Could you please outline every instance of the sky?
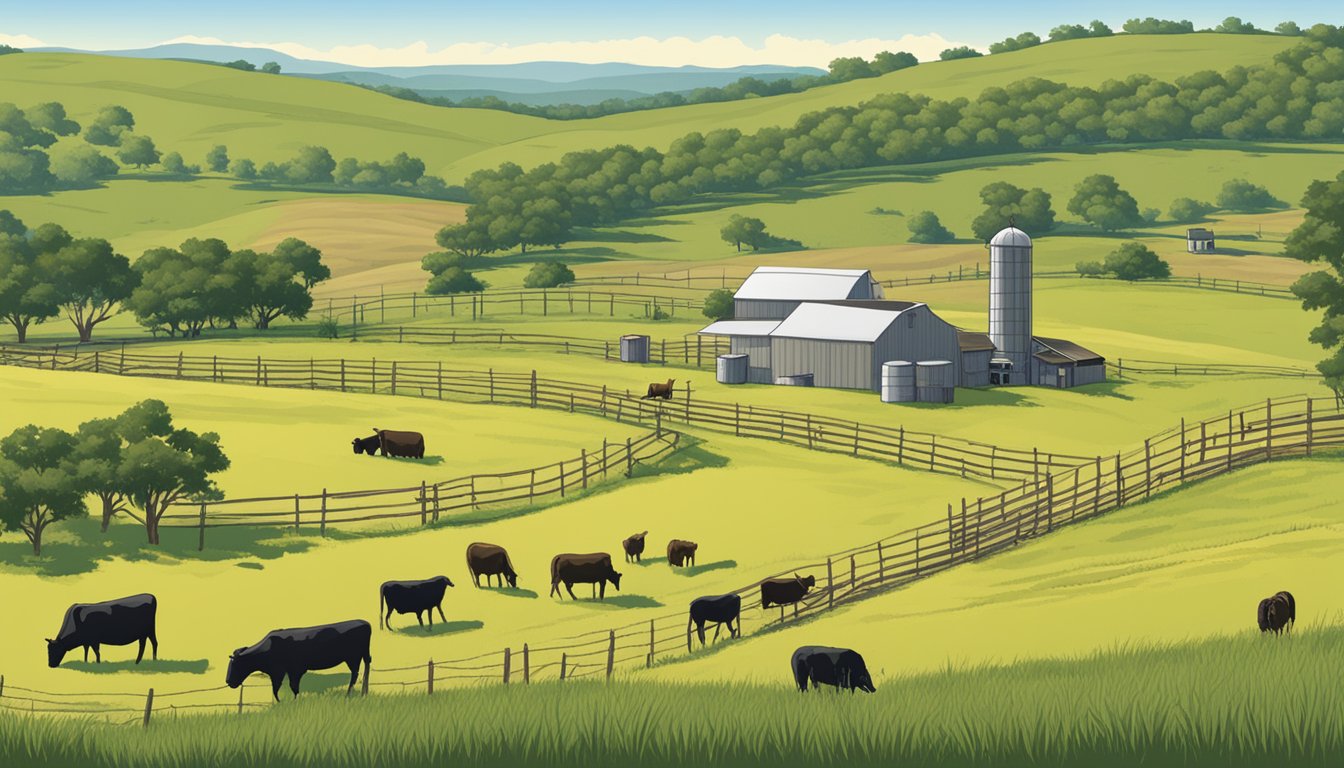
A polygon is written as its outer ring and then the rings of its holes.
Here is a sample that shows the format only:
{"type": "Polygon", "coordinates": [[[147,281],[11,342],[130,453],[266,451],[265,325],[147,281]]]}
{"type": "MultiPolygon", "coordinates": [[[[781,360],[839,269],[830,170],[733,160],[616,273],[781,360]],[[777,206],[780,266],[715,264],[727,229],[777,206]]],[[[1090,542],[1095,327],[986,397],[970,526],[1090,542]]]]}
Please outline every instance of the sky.
{"type": "Polygon", "coordinates": [[[773,64],[822,66],[839,55],[870,56],[879,50],[907,50],[926,60],[952,44],[979,47],[1029,29],[1044,37],[1054,25],[1101,19],[1117,30],[1126,18],[1151,16],[1192,20],[1200,28],[1212,26],[1232,14],[1267,29],[1288,18],[1307,26],[1314,22],[1344,23],[1344,2],[1211,0],[1104,2],[1048,0],[951,0],[916,2],[905,0],[585,0],[480,0],[468,3],[455,0],[229,0],[207,4],[174,0],[0,0],[0,42],[21,47],[59,46],[93,50],[137,48],[175,41],[243,44],[273,48],[298,57],[369,66],[413,66],[435,64],[496,64],[544,60],[714,66],[773,64]]]}

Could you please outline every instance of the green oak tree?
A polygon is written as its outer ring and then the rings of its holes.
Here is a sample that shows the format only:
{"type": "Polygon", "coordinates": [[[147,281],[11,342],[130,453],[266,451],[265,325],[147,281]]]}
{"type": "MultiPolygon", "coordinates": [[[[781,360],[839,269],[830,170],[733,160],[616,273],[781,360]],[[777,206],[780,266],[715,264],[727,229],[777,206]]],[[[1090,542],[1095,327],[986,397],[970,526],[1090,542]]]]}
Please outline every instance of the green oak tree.
{"type": "Polygon", "coordinates": [[[57,250],[39,255],[37,265],[45,281],[49,281],[58,302],[76,329],[81,343],[90,341],[94,327],[110,318],[121,304],[129,298],[139,282],[139,274],[133,270],[127,258],[115,252],[108,240],[88,238],[70,241],[57,250]]]}
{"type": "Polygon", "coordinates": [[[227,145],[216,145],[209,150],[205,156],[205,163],[208,170],[218,173],[222,173],[228,170],[230,162],[227,145]]]}
{"type": "Polygon", "coordinates": [[[76,438],[65,430],[28,425],[17,429],[0,441],[0,487],[4,487],[4,498],[0,506],[0,520],[6,528],[21,530],[29,540],[36,556],[41,556],[43,535],[47,528],[57,521],[88,514],[85,498],[87,488],[83,485],[74,461],[76,438]]]}
{"type": "MultiPolygon", "coordinates": [[[[0,216],[0,226],[10,234],[0,233],[0,318],[13,326],[19,343],[26,343],[29,327],[58,315],[60,310],[60,297],[55,288],[38,267],[38,259],[43,249],[33,242],[37,232],[27,233],[22,223],[6,211],[7,216],[0,216]],[[25,234],[12,234],[15,229],[25,234]]],[[[53,233],[48,230],[38,242],[49,246],[54,242],[53,233]]]]}
{"type": "Polygon", "coordinates": [[[131,112],[123,107],[115,105],[111,105],[101,108],[94,118],[84,129],[84,138],[88,143],[105,146],[118,146],[121,142],[123,135],[133,130],[135,125],[134,117],[131,112]]]}
{"type": "Polygon", "coordinates": [[[1066,209],[1084,221],[1108,232],[1132,228],[1141,225],[1144,221],[1135,199],[1118,185],[1114,177],[1103,174],[1095,174],[1085,178],[1075,189],[1075,193],[1066,209]]]}
{"type": "Polygon", "coordinates": [[[117,419],[127,441],[119,474],[127,499],[142,512],[148,543],[160,545],[160,521],[174,504],[183,501],[205,501],[223,498],[212,476],[227,469],[231,464],[220,445],[219,436],[212,432],[199,434],[184,428],[175,428],[167,407],[161,400],[145,400],[117,419]]]}
{"type": "Polygon", "coordinates": [[[732,318],[734,314],[734,301],[732,292],[722,288],[713,290],[706,296],[702,313],[708,318],[715,320],[720,320],[732,318]]]}
{"type": "Polygon", "coordinates": [[[914,214],[908,219],[907,226],[910,232],[909,241],[915,243],[944,243],[951,242],[955,239],[955,235],[943,226],[936,214],[931,211],[921,211],[914,214]]]}
{"type": "Polygon", "coordinates": [[[440,295],[475,292],[482,291],[486,287],[485,283],[461,267],[448,267],[448,268],[432,276],[426,289],[428,294],[440,295]]]}
{"type": "Polygon", "coordinates": [[[1124,243],[1107,255],[1103,264],[1105,272],[1113,274],[1119,279],[1130,281],[1144,279],[1169,277],[1171,273],[1170,266],[1148,247],[1140,243],[1131,241],[1124,243]]]}
{"type": "Polygon", "coordinates": [[[981,189],[980,196],[986,208],[972,223],[972,231],[978,239],[988,241],[998,232],[1012,223],[1029,234],[1038,235],[1052,230],[1055,226],[1055,213],[1051,207],[1051,196],[1040,188],[1024,189],[1006,182],[994,182],[981,189]]]}
{"type": "Polygon", "coordinates": [[[159,162],[161,156],[150,137],[137,134],[129,134],[122,138],[117,156],[122,163],[128,165],[133,165],[141,169],[159,162]]]}
{"type": "Polygon", "coordinates": [[[561,262],[546,262],[534,264],[525,277],[523,283],[524,287],[533,289],[542,288],[552,288],[573,283],[576,278],[571,268],[561,262]]]}
{"type": "Polygon", "coordinates": [[[1306,311],[1321,313],[1319,322],[1309,335],[1310,341],[1324,348],[1330,355],[1316,365],[1328,384],[1337,394],[1344,395],[1344,171],[1332,180],[1316,180],[1308,186],[1300,204],[1306,211],[1303,222],[1289,234],[1284,245],[1288,256],[1325,268],[1302,275],[1291,288],[1306,311]]]}

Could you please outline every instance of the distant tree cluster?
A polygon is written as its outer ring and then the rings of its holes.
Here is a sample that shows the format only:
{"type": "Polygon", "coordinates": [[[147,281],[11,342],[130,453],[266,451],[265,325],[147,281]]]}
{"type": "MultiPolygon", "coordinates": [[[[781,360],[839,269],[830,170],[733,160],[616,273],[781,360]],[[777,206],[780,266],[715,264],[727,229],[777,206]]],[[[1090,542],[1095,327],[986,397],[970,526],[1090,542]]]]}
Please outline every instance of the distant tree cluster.
{"type": "Polygon", "coordinates": [[[1213,31],[1226,34],[1266,34],[1265,30],[1259,29],[1252,24],[1245,22],[1238,17],[1233,16],[1229,16],[1222,21],[1213,31]]]}
{"type": "Polygon", "coordinates": [[[940,52],[939,57],[940,61],[946,61],[982,57],[984,54],[978,50],[968,46],[959,46],[946,49],[940,52]]]}
{"type": "Polygon", "coordinates": [[[1037,46],[1042,43],[1040,37],[1029,31],[990,45],[989,50],[991,54],[997,54],[1015,51],[1037,46]]]}
{"type": "Polygon", "coordinates": [[[1169,277],[1171,273],[1169,264],[1141,242],[1125,242],[1109,254],[1102,263],[1094,262],[1080,262],[1076,268],[1080,275],[1097,277],[1109,275],[1121,280],[1132,281],[1144,279],[1159,279],[1169,277]]]}
{"type": "Polygon", "coordinates": [[[1159,19],[1152,17],[1147,17],[1142,19],[1136,18],[1127,20],[1122,26],[1123,31],[1128,34],[1184,34],[1193,33],[1195,29],[1193,22],[1186,20],[1176,21],[1159,19]]]}
{"type": "Polygon", "coordinates": [[[117,174],[118,164],[92,148],[62,143],[57,147],[59,137],[78,135],[82,126],[67,117],[64,106],[56,102],[45,102],[22,110],[12,103],[0,103],[0,195],[41,193],[62,188],[87,186],[117,174]]]}
{"type": "Polygon", "coordinates": [[[1224,210],[1241,212],[1269,210],[1283,207],[1284,203],[1276,198],[1263,186],[1255,184],[1244,179],[1233,179],[1224,183],[1216,198],[1217,206],[1224,210]]]}
{"type": "Polygon", "coordinates": [[[1107,25],[1099,20],[1093,20],[1086,26],[1075,24],[1066,24],[1055,27],[1049,32],[1048,41],[1051,42],[1098,37],[1106,37],[1114,34],[1113,30],[1107,25]]]}
{"type": "Polygon", "coordinates": [[[23,53],[22,49],[14,47],[4,44],[0,44],[0,55],[23,53]]]}
{"type": "Polygon", "coordinates": [[[0,441],[0,530],[21,531],[31,544],[35,556],[41,556],[44,532],[58,521],[89,515],[87,496],[95,496],[100,504],[101,530],[106,533],[114,516],[137,508],[150,545],[160,544],[160,522],[172,505],[179,502],[216,500],[223,497],[212,476],[231,466],[215,432],[200,434],[174,425],[169,408],[160,400],[144,400],[115,417],[89,420],[72,433],[61,429],[31,425],[18,428],[0,441]]]}
{"type": "Polygon", "coordinates": [[[800,248],[802,244],[796,240],[779,237],[767,232],[765,223],[761,219],[733,214],[721,230],[721,239],[735,246],[739,253],[744,245],[753,250],[772,249],[776,250],[800,248]]]}
{"type": "Polygon", "coordinates": [[[1070,200],[1067,209],[1084,221],[1108,232],[1128,229],[1141,225],[1144,221],[1135,198],[1120,187],[1113,175],[1096,174],[1085,178],[1076,188],[1074,197],[1070,200]]]}
{"type": "Polygon", "coordinates": [[[268,74],[279,74],[281,71],[281,65],[274,61],[266,62],[259,69],[256,65],[246,60],[240,59],[229,62],[216,62],[221,66],[248,72],[254,72],[258,71],[268,74]]]}
{"type": "Polygon", "coordinates": [[[450,187],[439,177],[426,174],[424,161],[402,152],[385,162],[363,161],[353,158],[344,158],[338,162],[324,146],[307,146],[300,148],[291,159],[279,162],[267,162],[258,168],[252,160],[245,158],[231,160],[226,145],[213,147],[206,155],[206,165],[214,172],[229,172],[238,179],[287,186],[352,189],[390,194],[407,194],[444,199],[461,196],[458,191],[450,187]]]}

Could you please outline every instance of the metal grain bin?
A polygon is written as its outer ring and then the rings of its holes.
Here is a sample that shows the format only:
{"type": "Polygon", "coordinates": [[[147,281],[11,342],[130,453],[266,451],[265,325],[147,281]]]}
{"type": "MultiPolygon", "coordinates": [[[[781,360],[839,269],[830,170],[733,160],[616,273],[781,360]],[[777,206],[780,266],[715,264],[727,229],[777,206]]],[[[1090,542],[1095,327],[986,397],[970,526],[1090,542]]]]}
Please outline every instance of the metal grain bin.
{"type": "Polygon", "coordinates": [[[718,356],[716,366],[716,380],[722,384],[743,384],[748,382],[749,357],[745,354],[726,354],[718,356]]]}
{"type": "Polygon", "coordinates": [[[951,361],[935,360],[933,361],[922,361],[916,364],[916,382],[917,398],[918,402],[941,403],[953,403],[956,381],[956,371],[951,361]]]}
{"type": "Polygon", "coordinates": [[[801,386],[810,387],[814,386],[814,374],[810,373],[798,374],[776,377],[774,381],[775,385],[796,386],[801,386]]]}
{"type": "Polygon", "coordinates": [[[914,363],[907,361],[891,361],[882,364],[880,397],[882,402],[887,403],[916,402],[916,367],[914,363]]]}
{"type": "Polygon", "coordinates": [[[646,335],[623,335],[620,339],[620,358],[621,362],[640,363],[648,363],[650,355],[650,337],[646,335]]]}

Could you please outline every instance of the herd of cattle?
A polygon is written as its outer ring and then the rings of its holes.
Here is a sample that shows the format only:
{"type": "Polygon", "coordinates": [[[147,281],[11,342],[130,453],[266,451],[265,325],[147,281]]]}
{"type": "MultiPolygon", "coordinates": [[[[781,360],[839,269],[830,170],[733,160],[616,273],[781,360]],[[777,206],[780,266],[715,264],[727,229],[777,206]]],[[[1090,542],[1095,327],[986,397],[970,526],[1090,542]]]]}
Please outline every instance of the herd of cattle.
{"type": "MultiPolygon", "coordinates": [[[[361,663],[368,680],[372,629],[366,620],[352,620],[319,626],[271,631],[255,644],[230,653],[225,682],[235,689],[257,671],[270,677],[275,699],[285,678],[297,696],[302,678],[307,672],[345,666],[351,671],[347,694],[358,681],[361,663]]],[[[86,663],[90,649],[101,664],[101,646],[139,644],[135,664],[141,663],[147,642],[152,644],[153,658],[157,660],[158,642],[156,634],[157,600],[152,594],[141,594],[101,603],[72,605],[66,612],[56,638],[46,640],[49,667],[59,667],[68,651],[82,647],[86,663]]],[[[806,645],[793,652],[789,667],[800,692],[824,684],[843,690],[876,691],[862,656],[851,649],[806,645]]],[[[423,580],[384,582],[380,589],[379,624],[389,628],[392,614],[414,613],[419,624],[427,613],[432,628],[434,610],[446,622],[441,606],[447,588],[456,586],[445,575],[423,580]]],[[[690,631],[693,625],[702,646],[706,645],[706,626],[715,625],[714,641],[726,625],[730,637],[740,637],[741,594],[698,597],[689,604],[688,652],[691,648],[690,631]]],[[[589,555],[558,555],[552,562],[552,595],[563,582],[573,598],[572,583],[611,583],[618,588],[621,575],[612,569],[610,555],[600,553],[589,555]]],[[[477,587],[481,575],[517,586],[517,575],[504,548],[478,541],[467,548],[468,568],[477,587]]],[[[1261,632],[1290,633],[1296,618],[1295,598],[1285,590],[1259,602],[1256,621],[1261,632]]],[[[772,580],[761,583],[762,607],[797,603],[814,585],[813,577],[772,580]]],[[[627,558],[639,559],[646,532],[625,539],[627,558]]]]}

